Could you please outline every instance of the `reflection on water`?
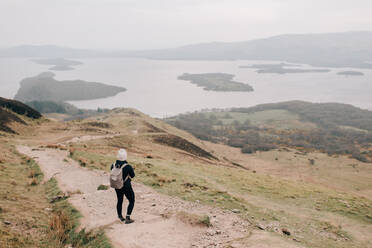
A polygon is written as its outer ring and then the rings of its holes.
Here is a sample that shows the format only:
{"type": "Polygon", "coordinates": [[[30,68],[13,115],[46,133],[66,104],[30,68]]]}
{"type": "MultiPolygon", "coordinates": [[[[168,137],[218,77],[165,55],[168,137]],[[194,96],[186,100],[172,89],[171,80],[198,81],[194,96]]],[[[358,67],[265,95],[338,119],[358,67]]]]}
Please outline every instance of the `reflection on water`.
{"type": "MultiPolygon", "coordinates": [[[[81,60],[84,64],[71,71],[56,72],[56,80],[80,79],[127,87],[128,91],[111,98],[83,101],[77,101],[71,102],[81,108],[94,108],[132,107],[156,117],[161,117],[173,115],[184,112],[198,110],[205,108],[221,108],[250,106],[262,103],[292,100],[303,100],[315,102],[340,102],[349,103],[364,108],[372,109],[371,95],[372,91],[372,70],[357,70],[365,72],[365,76],[357,77],[347,77],[338,75],[336,73],[345,69],[333,69],[328,73],[279,74],[257,74],[254,69],[243,69],[238,66],[259,63],[273,63],[269,61],[264,62],[250,61],[167,61],[136,59],[106,58],[104,59],[87,59],[81,60]],[[216,92],[206,91],[186,81],[177,80],[177,77],[185,72],[195,73],[222,72],[236,74],[235,80],[248,83],[254,87],[255,92],[216,92]]],[[[43,71],[47,70],[48,66],[38,65],[26,59],[9,59],[1,58],[0,63],[0,95],[6,97],[13,97],[18,89],[20,80],[26,77],[33,76],[43,71]]]]}

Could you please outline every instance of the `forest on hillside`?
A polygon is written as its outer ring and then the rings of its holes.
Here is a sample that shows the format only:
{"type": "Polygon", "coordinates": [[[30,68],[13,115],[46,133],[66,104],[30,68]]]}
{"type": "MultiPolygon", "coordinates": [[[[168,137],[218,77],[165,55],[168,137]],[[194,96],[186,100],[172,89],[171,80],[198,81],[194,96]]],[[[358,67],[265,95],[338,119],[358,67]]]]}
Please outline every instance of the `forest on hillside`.
{"type": "Polygon", "coordinates": [[[312,103],[300,101],[285,102],[259,105],[248,108],[238,108],[206,112],[197,112],[179,115],[165,120],[176,127],[187,131],[201,139],[241,148],[243,153],[253,153],[257,151],[266,151],[285,146],[307,151],[317,150],[333,155],[338,154],[347,155],[364,162],[372,162],[372,152],[371,148],[372,138],[372,111],[362,110],[351,105],[335,103],[312,103]],[[254,120],[258,113],[268,115],[265,120],[254,120]],[[270,116],[271,111],[280,111],[280,115],[270,116]]]}

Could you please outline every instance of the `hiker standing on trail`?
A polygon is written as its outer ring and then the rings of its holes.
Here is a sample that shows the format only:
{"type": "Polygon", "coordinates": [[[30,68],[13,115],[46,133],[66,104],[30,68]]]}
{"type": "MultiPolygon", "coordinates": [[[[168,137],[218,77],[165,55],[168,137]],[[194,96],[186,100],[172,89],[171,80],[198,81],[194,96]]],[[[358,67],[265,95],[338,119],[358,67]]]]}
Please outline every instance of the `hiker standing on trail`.
{"type": "Polygon", "coordinates": [[[135,200],[135,195],[131,183],[131,178],[135,177],[134,171],[131,165],[128,164],[127,159],[127,153],[125,149],[120,149],[117,155],[117,159],[115,163],[111,165],[110,183],[111,187],[115,189],[117,197],[117,211],[118,217],[121,221],[125,221],[125,224],[129,224],[135,222],[130,217],[134,206],[135,200]],[[129,202],[127,209],[126,219],[124,219],[122,215],[122,208],[123,200],[124,194],[129,202]]]}

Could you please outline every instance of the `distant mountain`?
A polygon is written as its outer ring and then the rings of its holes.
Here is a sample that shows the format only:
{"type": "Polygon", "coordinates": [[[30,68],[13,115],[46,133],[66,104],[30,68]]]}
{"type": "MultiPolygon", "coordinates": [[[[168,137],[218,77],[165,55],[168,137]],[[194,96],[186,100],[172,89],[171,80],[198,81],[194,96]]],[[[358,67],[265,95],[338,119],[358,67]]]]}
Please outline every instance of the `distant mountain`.
{"type": "Polygon", "coordinates": [[[104,57],[120,57],[127,54],[127,51],[109,51],[84,49],[80,49],[50,45],[23,45],[21,46],[17,46],[8,48],[4,48],[0,49],[0,57],[15,57],[46,58],[81,58],[104,57]]]}
{"type": "Polygon", "coordinates": [[[29,45],[14,47],[6,49],[0,49],[0,57],[35,57],[58,58],[120,57],[137,57],[153,59],[196,60],[237,60],[241,59],[252,60],[272,60],[306,64],[323,67],[343,67],[366,68],[372,69],[372,64],[367,62],[372,62],[372,32],[368,31],[360,32],[330,33],[320,34],[290,34],[275,36],[267,38],[240,42],[218,42],[190,45],[176,48],[166,49],[134,51],[121,50],[113,51],[99,51],[83,49],[77,49],[48,45],[50,46],[31,46],[29,45]]]}
{"type": "Polygon", "coordinates": [[[49,58],[70,57],[92,57],[96,52],[88,50],[62,47],[51,45],[44,45],[40,46],[34,45],[21,45],[23,46],[18,46],[5,49],[0,49],[0,57],[45,57],[49,58]]]}
{"type": "Polygon", "coordinates": [[[324,67],[343,67],[372,68],[372,64],[366,62],[372,62],[372,32],[347,32],[345,33],[311,34],[295,34],[281,35],[263,39],[259,39],[242,42],[216,42],[192,45],[169,49],[147,51],[143,51],[135,53],[136,56],[154,59],[171,59],[194,60],[236,60],[240,59],[255,60],[273,60],[307,64],[324,67]]]}

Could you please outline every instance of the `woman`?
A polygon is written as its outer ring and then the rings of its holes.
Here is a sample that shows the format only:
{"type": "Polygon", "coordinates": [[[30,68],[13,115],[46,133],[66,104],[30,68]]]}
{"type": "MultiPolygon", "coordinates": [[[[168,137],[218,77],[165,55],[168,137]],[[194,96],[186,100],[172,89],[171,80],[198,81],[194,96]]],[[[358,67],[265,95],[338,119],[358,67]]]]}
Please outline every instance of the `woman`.
{"type": "Polygon", "coordinates": [[[122,168],[122,175],[124,182],[123,187],[119,189],[115,189],[117,197],[117,212],[118,216],[121,221],[125,221],[125,224],[129,224],[135,222],[130,217],[133,209],[135,200],[135,195],[131,183],[131,178],[136,177],[132,166],[127,163],[127,153],[125,149],[119,149],[117,156],[117,160],[115,164],[111,165],[111,171],[114,167],[118,168],[122,168]],[[122,208],[123,200],[124,194],[129,202],[127,209],[126,219],[124,219],[122,215],[122,208]]]}

